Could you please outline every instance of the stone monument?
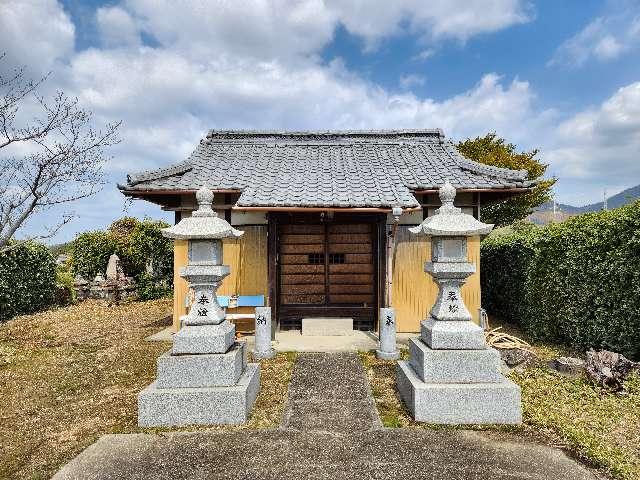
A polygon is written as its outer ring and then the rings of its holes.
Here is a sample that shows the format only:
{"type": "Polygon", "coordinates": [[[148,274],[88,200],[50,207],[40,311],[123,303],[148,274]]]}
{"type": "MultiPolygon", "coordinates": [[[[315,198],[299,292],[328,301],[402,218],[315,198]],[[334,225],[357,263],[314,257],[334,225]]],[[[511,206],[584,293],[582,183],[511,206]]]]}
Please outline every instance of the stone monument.
{"type": "Polygon", "coordinates": [[[499,374],[500,357],[497,351],[486,344],[483,328],[474,323],[461,295],[461,288],[469,275],[475,272],[475,266],[467,260],[467,236],[488,234],[494,226],[482,223],[453,205],[456,193],[455,188],[448,182],[438,190],[442,205],[434,216],[428,217],[419,226],[409,229],[413,234],[431,236],[432,260],[425,263],[425,271],[433,277],[439,288],[438,296],[427,319],[421,323],[421,337],[409,340],[410,360],[397,362],[397,383],[400,394],[416,421],[441,424],[515,424],[521,422],[521,399],[519,386],[499,374]]]}
{"type": "Polygon", "coordinates": [[[394,309],[390,308],[381,308],[379,318],[379,349],[376,350],[376,358],[384,360],[396,360],[400,357],[400,353],[397,347],[396,342],[397,332],[394,309]]]}
{"type": "Polygon", "coordinates": [[[271,345],[271,330],[272,326],[271,321],[271,307],[256,307],[255,312],[255,348],[253,352],[254,359],[268,359],[275,356],[275,351],[271,345]]]}
{"type": "Polygon", "coordinates": [[[221,282],[229,273],[229,266],[222,265],[223,253],[222,238],[239,237],[244,233],[235,229],[212,210],[213,195],[210,189],[203,187],[196,194],[199,207],[191,217],[182,219],[178,224],[163,230],[163,236],[176,240],[188,240],[188,264],[180,270],[180,276],[188,281],[194,294],[189,313],[181,318],[182,329],[174,336],[173,348],[158,358],[158,379],[138,395],[138,422],[141,427],[164,426],[222,424],[237,424],[246,422],[259,390],[260,373],[258,364],[247,363],[247,351],[245,342],[235,342],[235,326],[225,319],[225,313],[219,304],[216,292],[221,282]]]}

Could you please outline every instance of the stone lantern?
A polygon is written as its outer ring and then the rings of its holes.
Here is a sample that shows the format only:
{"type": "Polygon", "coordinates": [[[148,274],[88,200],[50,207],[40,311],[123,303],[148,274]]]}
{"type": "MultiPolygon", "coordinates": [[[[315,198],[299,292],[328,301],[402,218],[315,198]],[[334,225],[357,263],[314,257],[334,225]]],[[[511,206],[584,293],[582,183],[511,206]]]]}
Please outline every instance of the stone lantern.
{"type": "Polygon", "coordinates": [[[247,421],[249,413],[259,391],[259,365],[247,363],[247,351],[245,342],[235,342],[235,326],[225,319],[225,312],[219,304],[216,292],[221,282],[230,272],[229,266],[222,265],[223,253],[222,239],[240,237],[244,232],[235,229],[212,210],[213,195],[210,189],[203,187],[195,194],[199,207],[189,218],[182,219],[177,225],[163,230],[163,235],[168,238],[188,241],[188,264],[180,269],[180,276],[188,281],[193,292],[192,302],[188,314],[181,318],[182,329],[173,336],[173,348],[159,358],[157,380],[140,393],[138,399],[138,421],[140,426],[170,426],[200,424],[243,423],[247,421]]]}
{"type": "Polygon", "coordinates": [[[438,295],[427,319],[421,323],[421,337],[410,339],[410,361],[399,361],[397,381],[400,393],[416,421],[446,424],[521,423],[520,388],[499,373],[500,357],[496,350],[487,346],[483,329],[474,323],[461,295],[461,289],[468,277],[475,272],[475,265],[467,260],[467,239],[471,236],[488,234],[494,226],[481,222],[454,206],[456,189],[448,182],[438,190],[442,205],[433,216],[426,218],[419,226],[409,229],[413,234],[431,237],[431,261],[425,263],[425,270],[438,285],[438,295]]]}

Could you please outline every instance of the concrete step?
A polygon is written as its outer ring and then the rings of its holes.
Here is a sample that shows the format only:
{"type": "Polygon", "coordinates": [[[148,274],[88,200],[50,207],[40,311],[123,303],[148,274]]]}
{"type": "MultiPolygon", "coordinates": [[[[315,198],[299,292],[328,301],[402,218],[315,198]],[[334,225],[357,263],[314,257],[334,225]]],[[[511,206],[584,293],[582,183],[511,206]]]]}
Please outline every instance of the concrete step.
{"type": "Polygon", "coordinates": [[[341,318],[319,317],[302,318],[302,335],[309,336],[348,336],[353,334],[353,318],[341,318]]]}

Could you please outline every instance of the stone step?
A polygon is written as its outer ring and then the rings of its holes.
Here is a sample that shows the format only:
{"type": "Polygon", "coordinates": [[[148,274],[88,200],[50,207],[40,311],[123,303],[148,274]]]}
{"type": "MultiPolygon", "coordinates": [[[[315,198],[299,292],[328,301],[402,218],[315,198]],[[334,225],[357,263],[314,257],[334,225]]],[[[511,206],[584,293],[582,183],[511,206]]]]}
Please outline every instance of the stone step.
{"type": "Polygon", "coordinates": [[[397,367],[397,386],[402,399],[416,421],[437,424],[519,424],[522,420],[520,401],[521,397],[520,387],[503,376],[499,383],[459,383],[451,384],[425,383],[420,380],[407,361],[399,361],[397,367]]]}
{"type": "Polygon", "coordinates": [[[167,352],[159,357],[157,363],[157,376],[156,385],[158,389],[177,388],[190,388],[228,386],[235,385],[238,381],[247,363],[247,351],[245,342],[236,342],[228,352],[220,354],[178,355],[171,355],[171,352],[167,352]]]}
{"type": "Polygon", "coordinates": [[[410,364],[419,379],[428,383],[471,383],[476,382],[483,383],[500,382],[502,378],[499,373],[500,361],[500,354],[494,348],[486,348],[482,350],[435,350],[429,347],[420,338],[410,338],[409,342],[410,356],[410,364]]]}
{"type": "Polygon", "coordinates": [[[341,318],[319,317],[302,318],[302,335],[311,336],[347,336],[353,334],[353,318],[341,318]]]}
{"type": "Polygon", "coordinates": [[[221,387],[160,389],[155,381],[138,394],[138,424],[142,427],[177,426],[196,425],[229,424],[242,424],[248,421],[250,411],[258,395],[260,383],[260,372],[258,364],[249,363],[237,385],[221,387]]]}

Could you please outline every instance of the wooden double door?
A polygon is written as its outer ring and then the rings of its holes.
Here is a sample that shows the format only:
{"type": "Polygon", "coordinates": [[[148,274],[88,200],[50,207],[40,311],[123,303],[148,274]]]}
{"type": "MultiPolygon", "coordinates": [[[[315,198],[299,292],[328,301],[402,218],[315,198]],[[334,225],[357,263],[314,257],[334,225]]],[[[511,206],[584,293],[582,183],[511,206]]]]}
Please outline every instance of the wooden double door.
{"type": "Polygon", "coordinates": [[[377,308],[377,292],[376,245],[377,223],[321,223],[317,224],[281,224],[278,229],[279,316],[282,327],[297,328],[302,317],[307,316],[338,317],[349,317],[354,318],[356,328],[372,329],[374,325],[374,313],[377,308]]]}

